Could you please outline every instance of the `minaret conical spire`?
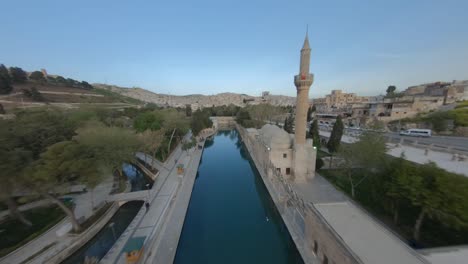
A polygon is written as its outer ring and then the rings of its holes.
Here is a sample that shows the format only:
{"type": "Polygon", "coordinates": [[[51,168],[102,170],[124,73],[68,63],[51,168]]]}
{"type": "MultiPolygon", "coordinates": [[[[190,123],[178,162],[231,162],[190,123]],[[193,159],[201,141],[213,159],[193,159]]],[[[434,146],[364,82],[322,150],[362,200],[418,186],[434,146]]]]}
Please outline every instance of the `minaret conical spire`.
{"type": "Polygon", "coordinates": [[[311,51],[308,38],[308,33],[306,30],[306,34],[303,46],[301,50],[300,65],[300,74],[303,75],[307,75],[309,74],[310,56],[311,51]]]}
{"type": "Polygon", "coordinates": [[[307,27],[306,34],[304,42],[302,49],[303,50],[308,50],[306,49],[310,50],[310,47],[308,37],[308,24],[307,27]]]}

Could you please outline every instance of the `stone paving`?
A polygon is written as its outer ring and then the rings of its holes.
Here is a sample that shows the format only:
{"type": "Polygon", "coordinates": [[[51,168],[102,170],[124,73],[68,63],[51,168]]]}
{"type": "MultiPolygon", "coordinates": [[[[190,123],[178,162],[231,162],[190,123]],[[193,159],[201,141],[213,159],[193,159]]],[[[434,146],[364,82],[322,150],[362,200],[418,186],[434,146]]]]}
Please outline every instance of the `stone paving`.
{"type": "MultiPolygon", "coordinates": [[[[145,237],[144,245],[145,249],[142,263],[172,263],[174,257],[186,212],[190,198],[194,180],[198,169],[199,161],[201,157],[202,149],[193,148],[187,151],[182,151],[179,146],[168,159],[164,165],[167,171],[161,171],[149,195],[150,206],[148,210],[143,206],[132,222],[111,249],[101,261],[101,263],[125,263],[125,256],[122,251],[125,245],[130,238],[145,237]],[[185,169],[183,174],[179,175],[176,168],[178,164],[183,164],[185,169]],[[165,243],[158,243],[163,240],[165,243]]],[[[151,165],[151,157],[146,158],[151,165]]]]}

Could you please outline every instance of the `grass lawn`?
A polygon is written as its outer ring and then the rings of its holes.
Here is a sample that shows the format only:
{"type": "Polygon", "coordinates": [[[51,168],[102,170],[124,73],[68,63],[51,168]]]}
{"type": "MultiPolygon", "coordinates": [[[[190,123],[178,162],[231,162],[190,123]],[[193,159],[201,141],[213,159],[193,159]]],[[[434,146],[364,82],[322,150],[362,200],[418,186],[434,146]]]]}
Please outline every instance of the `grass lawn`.
{"type": "MultiPolygon", "coordinates": [[[[375,181],[371,175],[362,182],[356,189],[356,196],[354,200],[366,209],[370,213],[384,223],[391,229],[409,242],[412,236],[413,229],[419,210],[410,204],[401,205],[399,221],[398,225],[394,225],[392,215],[388,210],[388,206],[384,201],[383,196],[375,186],[380,183],[375,181]]],[[[444,226],[439,221],[428,218],[424,221],[421,231],[421,240],[416,247],[419,248],[449,246],[459,245],[468,243],[468,228],[458,229],[444,226]]],[[[333,170],[320,170],[319,174],[326,178],[334,185],[345,193],[351,198],[349,181],[345,175],[345,171],[341,169],[333,170]]],[[[354,169],[353,174],[356,179],[360,179],[365,172],[361,169],[354,169]]]]}
{"type": "Polygon", "coordinates": [[[63,212],[57,205],[47,207],[42,207],[36,208],[23,212],[24,216],[34,224],[30,228],[15,219],[7,218],[2,222],[0,224],[0,257],[4,256],[38,236],[46,231],[65,217],[63,212]]]}

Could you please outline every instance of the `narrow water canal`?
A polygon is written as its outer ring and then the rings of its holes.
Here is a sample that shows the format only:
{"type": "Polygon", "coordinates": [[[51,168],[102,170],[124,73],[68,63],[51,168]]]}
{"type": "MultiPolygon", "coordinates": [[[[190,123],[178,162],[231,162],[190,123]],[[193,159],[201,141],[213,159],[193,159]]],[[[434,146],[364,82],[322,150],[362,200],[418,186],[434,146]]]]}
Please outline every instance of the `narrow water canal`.
{"type": "MultiPolygon", "coordinates": [[[[61,264],[72,264],[83,263],[86,257],[98,260],[102,259],[131,222],[138,212],[143,204],[143,201],[132,201],[125,204],[117,210],[117,211],[104,227],[89,241],[82,247],[64,261],[61,264]]],[[[152,180],[147,177],[140,169],[133,165],[129,164],[124,164],[122,168],[124,173],[130,182],[131,184],[131,191],[136,191],[145,190],[149,187],[150,189],[152,185],[152,180]],[[148,187],[145,185],[149,184],[148,187]]]]}
{"type": "Polygon", "coordinates": [[[191,263],[303,263],[301,258],[262,180],[236,130],[221,131],[217,134],[212,142],[207,142],[197,176],[184,225],[176,254],[175,263],[182,264],[191,263]]]}

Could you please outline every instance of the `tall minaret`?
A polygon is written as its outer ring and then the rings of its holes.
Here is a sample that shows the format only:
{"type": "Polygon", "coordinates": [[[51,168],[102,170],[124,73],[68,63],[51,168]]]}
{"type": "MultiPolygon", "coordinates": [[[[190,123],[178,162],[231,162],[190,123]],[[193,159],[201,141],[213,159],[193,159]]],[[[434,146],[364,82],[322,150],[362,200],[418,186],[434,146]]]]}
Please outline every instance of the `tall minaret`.
{"type": "Polygon", "coordinates": [[[295,123],[295,135],[293,155],[293,174],[297,182],[305,181],[307,179],[314,177],[315,173],[316,150],[313,148],[312,139],[306,139],[307,114],[309,106],[308,94],[314,78],[313,74],[309,73],[310,55],[311,50],[309,44],[307,32],[306,35],[303,46],[301,50],[300,65],[299,74],[294,77],[294,82],[297,89],[297,97],[295,123]]]}
{"type": "Polygon", "coordinates": [[[309,45],[308,36],[307,32],[306,35],[302,49],[301,48],[300,67],[299,74],[295,76],[294,81],[297,91],[296,115],[295,120],[295,144],[305,144],[306,140],[306,131],[307,113],[309,106],[308,96],[309,90],[312,84],[314,79],[313,74],[309,73],[310,58],[310,54],[311,50],[309,45]]]}

